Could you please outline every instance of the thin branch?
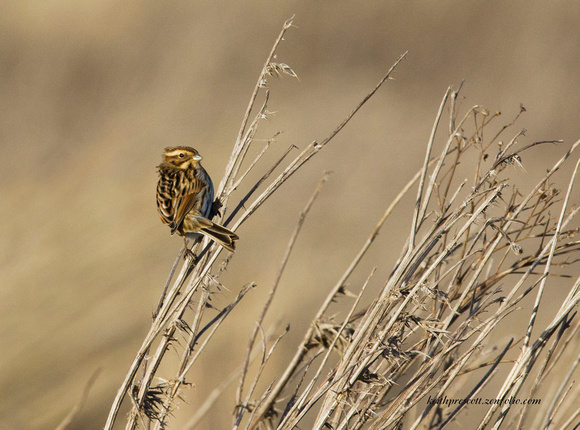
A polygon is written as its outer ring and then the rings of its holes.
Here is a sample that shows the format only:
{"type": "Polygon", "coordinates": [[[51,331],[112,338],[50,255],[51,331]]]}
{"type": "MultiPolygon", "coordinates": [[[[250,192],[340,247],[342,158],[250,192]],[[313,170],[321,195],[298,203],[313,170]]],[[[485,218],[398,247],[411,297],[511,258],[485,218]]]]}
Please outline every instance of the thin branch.
{"type": "Polygon", "coordinates": [[[330,172],[325,172],[319,182],[314,192],[299,216],[299,220],[290,240],[274,281],[273,285],[269,293],[266,301],[259,316],[249,342],[241,373],[236,395],[236,403],[240,411],[234,417],[234,422],[239,423],[243,414],[246,410],[247,406],[242,404],[243,389],[248,368],[250,362],[250,358],[259,329],[262,325],[265,317],[269,309],[280,282],[305,220],[308,214],[320,192],[324,184],[329,178],[330,172]]]}

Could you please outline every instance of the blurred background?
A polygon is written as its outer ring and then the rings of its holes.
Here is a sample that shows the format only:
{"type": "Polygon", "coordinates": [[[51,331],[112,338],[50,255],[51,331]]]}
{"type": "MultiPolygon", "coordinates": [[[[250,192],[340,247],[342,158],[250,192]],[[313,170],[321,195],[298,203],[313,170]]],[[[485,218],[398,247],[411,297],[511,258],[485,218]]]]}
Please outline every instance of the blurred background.
{"type": "MultiPolygon", "coordinates": [[[[419,168],[436,112],[449,84],[457,88],[464,78],[461,106],[464,110],[476,104],[502,113],[501,123],[510,122],[523,104],[527,110],[509,136],[528,128],[523,144],[546,139],[564,139],[561,145],[540,148],[522,161],[532,179],[546,170],[580,135],[580,2],[488,1],[484,2],[368,1],[363,3],[343,1],[162,2],[126,0],[28,2],[7,0],[0,3],[0,176],[4,185],[0,206],[0,419],[5,429],[50,429],[60,422],[75,403],[95,369],[103,369],[72,429],[102,429],[112,399],[147,331],[165,279],[182,244],[158,219],[155,206],[156,168],[165,146],[188,145],[198,148],[215,183],[219,182],[258,75],[283,22],[295,14],[294,24],[279,49],[276,61],[290,65],[300,78],[270,78],[272,116],[259,133],[260,140],[282,131],[270,153],[255,169],[258,178],[291,143],[301,148],[328,135],[382,76],[401,53],[410,52],[393,77],[333,141],[240,228],[238,250],[222,280],[229,290],[214,296],[215,307],[227,306],[243,285],[254,280],[258,285],[234,312],[191,377],[193,384],[175,417],[178,429],[217,384],[241,361],[258,312],[270,288],[298,216],[325,169],[334,172],[308,218],[266,324],[292,325],[271,365],[271,375],[286,362],[322,300],[350,262],[394,196],[419,168]]],[[[381,265],[374,282],[379,288],[399,253],[409,227],[408,202],[385,227],[369,258],[350,282],[356,287],[373,265],[381,265]]],[[[213,411],[204,428],[227,428],[234,405],[231,391],[213,411]]],[[[258,140],[250,158],[263,146],[258,140]]]]}

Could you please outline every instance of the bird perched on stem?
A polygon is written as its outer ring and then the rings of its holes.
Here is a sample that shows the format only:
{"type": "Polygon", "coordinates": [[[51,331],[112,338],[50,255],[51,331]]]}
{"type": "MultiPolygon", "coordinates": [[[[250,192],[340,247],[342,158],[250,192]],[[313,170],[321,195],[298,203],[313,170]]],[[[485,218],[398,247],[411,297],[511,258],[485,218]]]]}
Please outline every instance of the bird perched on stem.
{"type": "Polygon", "coordinates": [[[159,215],[163,223],[169,225],[172,234],[177,233],[184,238],[185,246],[187,251],[187,238],[198,239],[203,235],[207,236],[232,253],[235,249],[235,240],[240,239],[236,234],[224,227],[211,221],[214,194],[212,180],[200,163],[202,158],[194,148],[183,146],[166,148],[163,157],[163,162],[158,166],[159,176],[157,187],[157,206],[159,215]]]}

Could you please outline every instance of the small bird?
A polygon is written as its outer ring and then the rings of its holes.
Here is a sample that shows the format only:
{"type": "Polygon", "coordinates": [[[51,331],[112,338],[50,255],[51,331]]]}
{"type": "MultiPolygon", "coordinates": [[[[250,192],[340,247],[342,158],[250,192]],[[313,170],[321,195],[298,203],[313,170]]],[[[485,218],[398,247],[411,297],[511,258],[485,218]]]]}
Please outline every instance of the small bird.
{"type": "Polygon", "coordinates": [[[163,162],[157,167],[159,172],[159,180],[157,186],[157,204],[158,212],[162,222],[171,228],[171,234],[176,233],[183,237],[187,249],[187,238],[198,239],[203,235],[207,236],[229,251],[234,252],[235,248],[235,240],[240,239],[236,234],[224,227],[211,221],[214,193],[212,180],[200,163],[202,159],[197,150],[188,146],[166,147],[163,156],[163,162]]]}

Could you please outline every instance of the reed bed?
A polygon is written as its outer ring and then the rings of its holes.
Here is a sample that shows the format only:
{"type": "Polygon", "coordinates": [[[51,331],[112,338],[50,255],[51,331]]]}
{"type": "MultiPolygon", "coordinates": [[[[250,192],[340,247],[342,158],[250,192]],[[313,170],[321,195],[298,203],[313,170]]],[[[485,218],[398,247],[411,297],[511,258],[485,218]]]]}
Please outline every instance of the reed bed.
{"type": "MultiPolygon", "coordinates": [[[[458,420],[469,428],[571,428],[580,422],[579,389],[573,382],[580,355],[576,310],[580,297],[580,279],[574,274],[580,246],[572,199],[578,163],[571,176],[560,185],[553,178],[580,145],[580,140],[570,146],[558,141],[532,141],[516,125],[525,108],[505,123],[502,115],[477,106],[461,109],[460,87],[445,90],[425,151],[421,170],[409,173],[409,181],[378,221],[369,221],[370,235],[333,286],[318,286],[329,291],[284,369],[270,382],[261,380],[285,330],[270,332],[263,324],[302,227],[329,174],[325,173],[298,219],[273,285],[250,333],[245,357],[237,372],[225,381],[216,378],[216,386],[185,428],[196,428],[229,384],[236,384],[231,429],[438,429],[454,425],[458,420]],[[374,269],[360,286],[347,283],[379,235],[388,237],[389,217],[402,199],[413,199],[408,236],[379,292],[371,298],[364,294],[375,273],[374,269]],[[521,187],[509,176],[525,168],[525,158],[542,145],[552,145],[562,156],[537,183],[521,187]],[[505,336],[504,322],[516,314],[526,329],[505,336]],[[549,290],[555,285],[568,292],[563,301],[555,304],[549,290]],[[547,324],[538,325],[538,312],[549,315],[547,324]],[[336,302],[349,307],[347,312],[337,312],[336,302]],[[553,391],[542,390],[549,381],[553,391]]],[[[256,284],[230,286],[240,291],[231,303],[215,312],[210,297],[219,293],[220,277],[229,262],[218,245],[204,241],[194,246],[195,260],[183,252],[178,255],[162,293],[150,328],[114,400],[105,428],[110,429],[122,419],[118,413],[123,402],[130,402],[131,410],[126,419],[126,428],[170,429],[172,413],[190,380],[188,375],[225,320],[256,284]],[[160,374],[160,363],[176,349],[181,359],[171,374],[160,374]]],[[[310,143],[294,159],[291,145],[272,166],[263,167],[263,155],[270,150],[274,135],[252,161],[247,159],[248,149],[260,141],[255,138],[261,123],[268,120],[269,80],[275,76],[297,77],[289,65],[275,61],[277,49],[293,22],[286,21],[258,78],[216,195],[221,204],[220,222],[235,232],[296,172],[323,149],[393,74],[407,54],[402,54],[384,76],[323,141],[310,143]],[[264,173],[245,196],[235,193],[250,171],[262,168],[264,173]]]]}

